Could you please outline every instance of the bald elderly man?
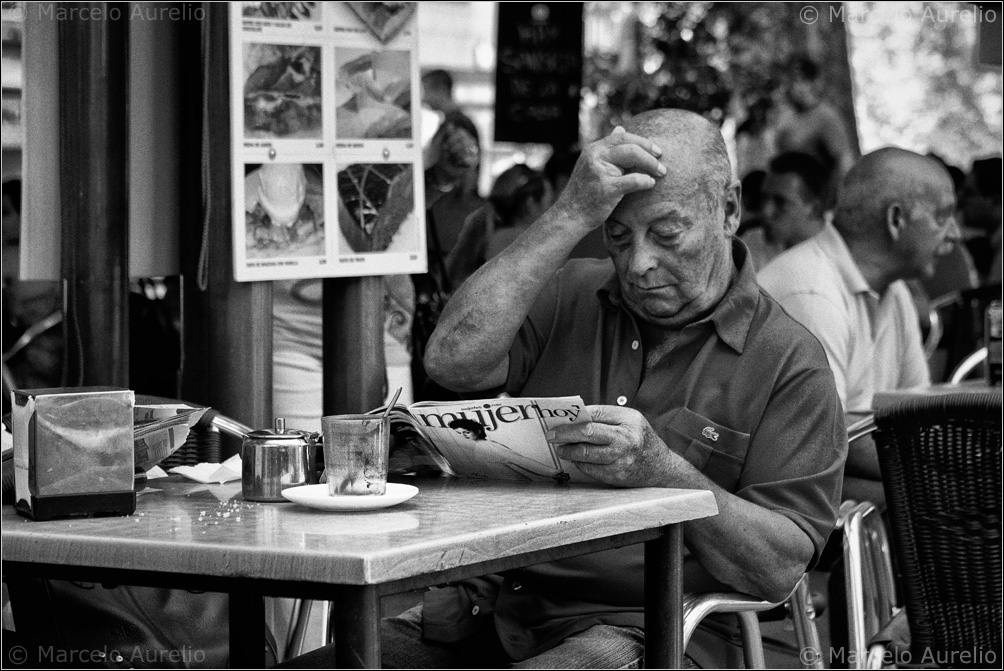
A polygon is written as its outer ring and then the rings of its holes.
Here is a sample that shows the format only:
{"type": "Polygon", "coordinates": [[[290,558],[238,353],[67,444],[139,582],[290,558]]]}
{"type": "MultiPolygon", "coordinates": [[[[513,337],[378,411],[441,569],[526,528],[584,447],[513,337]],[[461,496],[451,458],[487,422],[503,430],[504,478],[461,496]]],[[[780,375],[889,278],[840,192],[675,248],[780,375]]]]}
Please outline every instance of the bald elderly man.
{"type": "MultiPolygon", "coordinates": [[[[712,490],[720,512],[717,516],[685,524],[685,587],[688,591],[737,590],[773,600],[784,599],[817,556],[835,522],[847,438],[832,376],[819,343],[758,288],[744,245],[732,239],[740,218],[740,187],[733,179],[724,142],[716,127],[697,115],[674,109],[644,113],[584,150],[561,197],[520,238],[471,276],[451,299],[431,340],[425,362],[431,376],[446,387],[473,395],[557,396],[580,393],[589,405],[591,423],[557,428],[551,438],[561,455],[598,482],[617,487],[674,487],[712,490]],[[577,242],[600,227],[611,259],[566,259],[577,242]]],[[[422,604],[382,624],[383,664],[411,668],[614,668],[640,665],[644,646],[643,546],[636,545],[428,591],[422,604]]],[[[696,634],[686,654],[702,665],[715,666],[736,662],[710,629],[696,634]]],[[[324,655],[292,661],[301,667],[324,655]]]]}
{"type": "MultiPolygon", "coordinates": [[[[835,377],[837,389],[850,421],[870,412],[874,393],[931,384],[922,346],[918,315],[904,279],[931,277],[938,257],[951,251],[960,236],[954,218],[956,208],[954,186],[944,166],[927,157],[898,148],[885,148],[866,155],[849,171],[841,187],[833,221],[814,237],[780,254],[757,274],[762,287],[822,342],[835,377]]],[[[844,498],[885,504],[875,446],[869,439],[855,441],[850,447],[846,470],[844,498]]]]}

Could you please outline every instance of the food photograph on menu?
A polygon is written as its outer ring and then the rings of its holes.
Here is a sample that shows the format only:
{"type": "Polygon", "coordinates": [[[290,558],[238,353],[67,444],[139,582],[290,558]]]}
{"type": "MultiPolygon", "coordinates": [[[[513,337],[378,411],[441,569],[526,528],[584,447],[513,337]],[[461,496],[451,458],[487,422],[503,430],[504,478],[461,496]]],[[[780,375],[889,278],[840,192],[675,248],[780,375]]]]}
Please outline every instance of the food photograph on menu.
{"type": "Polygon", "coordinates": [[[414,170],[412,164],[389,163],[361,163],[349,165],[337,173],[340,240],[338,254],[345,254],[394,251],[413,251],[418,243],[416,232],[414,190],[414,170]]]}
{"type": "Polygon", "coordinates": [[[245,208],[245,246],[247,259],[323,256],[325,251],[323,167],[319,164],[281,163],[245,164],[244,194],[245,208]]]}
{"type": "Polygon", "coordinates": [[[246,43],[243,52],[244,86],[243,84],[245,138],[322,139],[321,50],[319,46],[246,43]]]}
{"type": "Polygon", "coordinates": [[[377,38],[383,43],[387,43],[410,21],[417,7],[417,2],[349,2],[344,3],[351,8],[377,38]]]}
{"type": "Polygon", "coordinates": [[[411,52],[403,50],[377,50],[340,47],[335,49],[337,73],[335,79],[335,115],[336,135],[339,140],[354,139],[412,139],[413,133],[411,98],[411,52]]]}
{"type": "Polygon", "coordinates": [[[242,2],[242,17],[252,19],[263,19],[285,21],[319,21],[321,11],[320,2],[242,2]]]}

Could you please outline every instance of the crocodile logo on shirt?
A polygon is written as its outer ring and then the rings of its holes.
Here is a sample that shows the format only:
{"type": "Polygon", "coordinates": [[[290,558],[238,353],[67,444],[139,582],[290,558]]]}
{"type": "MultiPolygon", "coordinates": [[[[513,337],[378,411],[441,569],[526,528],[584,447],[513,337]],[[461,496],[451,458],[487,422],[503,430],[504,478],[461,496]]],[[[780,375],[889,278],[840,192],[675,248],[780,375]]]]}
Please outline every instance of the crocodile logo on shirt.
{"type": "Polygon", "coordinates": [[[715,431],[713,427],[708,426],[703,429],[702,434],[704,437],[709,439],[713,441],[717,441],[720,435],[715,431]]]}

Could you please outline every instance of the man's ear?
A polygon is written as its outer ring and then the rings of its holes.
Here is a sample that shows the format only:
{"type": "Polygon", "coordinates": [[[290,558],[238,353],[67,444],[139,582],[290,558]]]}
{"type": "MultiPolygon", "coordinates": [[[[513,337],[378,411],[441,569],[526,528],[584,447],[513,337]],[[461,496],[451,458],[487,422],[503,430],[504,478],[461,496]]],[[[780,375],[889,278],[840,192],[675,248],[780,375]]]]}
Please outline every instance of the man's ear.
{"type": "Polygon", "coordinates": [[[734,235],[739,226],[741,217],[741,183],[737,180],[731,183],[726,189],[724,195],[724,228],[727,235],[734,235]]]}
{"type": "Polygon", "coordinates": [[[894,242],[898,240],[907,224],[907,217],[903,206],[899,203],[893,203],[887,207],[886,214],[886,226],[887,232],[890,238],[894,242]]]}

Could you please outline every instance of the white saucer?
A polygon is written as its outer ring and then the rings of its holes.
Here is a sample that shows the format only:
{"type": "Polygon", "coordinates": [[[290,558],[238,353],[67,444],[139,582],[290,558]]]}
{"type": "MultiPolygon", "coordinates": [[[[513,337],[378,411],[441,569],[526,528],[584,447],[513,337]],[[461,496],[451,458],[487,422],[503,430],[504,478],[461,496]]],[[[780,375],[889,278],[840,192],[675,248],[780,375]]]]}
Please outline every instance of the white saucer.
{"type": "Polygon", "coordinates": [[[282,491],[283,497],[293,502],[315,509],[330,511],[359,511],[374,510],[393,506],[408,500],[415,496],[419,491],[417,487],[405,484],[390,483],[386,484],[386,492],[382,495],[349,495],[329,496],[327,483],[292,487],[282,491]]]}

